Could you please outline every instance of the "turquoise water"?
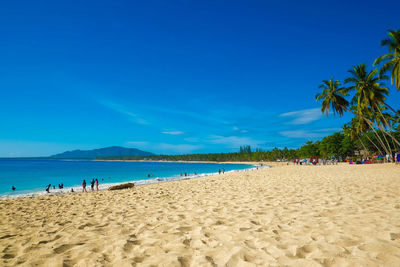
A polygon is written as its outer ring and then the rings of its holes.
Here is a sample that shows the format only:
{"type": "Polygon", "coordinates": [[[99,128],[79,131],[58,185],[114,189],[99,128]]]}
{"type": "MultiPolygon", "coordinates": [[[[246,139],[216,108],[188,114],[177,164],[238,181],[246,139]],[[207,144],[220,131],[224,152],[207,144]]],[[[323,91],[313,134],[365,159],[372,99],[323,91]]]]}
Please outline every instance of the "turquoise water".
{"type": "MultiPolygon", "coordinates": [[[[251,168],[253,165],[231,164],[195,163],[144,162],[88,161],[56,160],[28,160],[0,159],[0,198],[35,195],[40,194],[45,194],[45,188],[48,184],[55,185],[57,189],[59,184],[63,183],[64,187],[63,192],[70,191],[71,187],[76,191],[80,192],[82,180],[85,179],[90,189],[90,182],[92,178],[97,178],[100,184],[100,188],[104,189],[113,184],[130,181],[135,181],[135,184],[144,184],[167,180],[173,180],[185,178],[184,173],[187,173],[192,178],[195,172],[198,176],[202,176],[212,173],[217,173],[219,169],[227,171],[240,170],[251,168]],[[16,186],[16,191],[12,191],[11,186],[16,186]],[[151,178],[146,177],[149,174],[153,174],[151,178]],[[183,177],[179,176],[182,172],[183,177]]],[[[53,190],[50,192],[58,192],[62,190],[53,190]]]]}

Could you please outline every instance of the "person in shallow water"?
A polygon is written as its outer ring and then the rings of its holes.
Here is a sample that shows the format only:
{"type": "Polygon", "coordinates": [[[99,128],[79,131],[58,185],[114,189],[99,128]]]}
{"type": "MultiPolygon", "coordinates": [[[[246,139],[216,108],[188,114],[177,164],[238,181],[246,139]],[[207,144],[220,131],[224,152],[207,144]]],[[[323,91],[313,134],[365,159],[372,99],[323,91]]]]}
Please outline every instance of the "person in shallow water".
{"type": "Polygon", "coordinates": [[[15,191],[16,190],[15,186],[12,186],[12,190],[15,191]]]}
{"type": "Polygon", "coordinates": [[[95,181],[96,180],[92,179],[91,184],[91,190],[94,191],[94,187],[95,181]]]}
{"type": "Polygon", "coordinates": [[[46,185],[46,192],[49,193],[50,191],[51,185],[50,183],[47,187],[46,185]]]}
{"type": "Polygon", "coordinates": [[[98,189],[99,183],[97,177],[95,181],[96,185],[96,189],[98,192],[99,188],[98,189]]]}
{"type": "Polygon", "coordinates": [[[86,183],[85,178],[82,183],[82,189],[83,187],[82,192],[87,192],[86,187],[86,183]]]}

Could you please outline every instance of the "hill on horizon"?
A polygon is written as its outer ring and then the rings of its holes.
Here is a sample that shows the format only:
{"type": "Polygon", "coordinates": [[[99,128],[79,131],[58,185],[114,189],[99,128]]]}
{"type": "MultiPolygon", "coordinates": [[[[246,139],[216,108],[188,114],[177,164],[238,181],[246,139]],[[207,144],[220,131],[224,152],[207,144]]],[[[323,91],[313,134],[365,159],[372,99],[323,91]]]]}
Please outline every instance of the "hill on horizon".
{"type": "Polygon", "coordinates": [[[111,147],[89,150],[78,150],[68,151],[50,156],[49,158],[62,159],[94,159],[99,157],[120,156],[150,156],[155,154],[150,152],[144,151],[134,148],[126,148],[118,146],[111,146],[111,147]]]}

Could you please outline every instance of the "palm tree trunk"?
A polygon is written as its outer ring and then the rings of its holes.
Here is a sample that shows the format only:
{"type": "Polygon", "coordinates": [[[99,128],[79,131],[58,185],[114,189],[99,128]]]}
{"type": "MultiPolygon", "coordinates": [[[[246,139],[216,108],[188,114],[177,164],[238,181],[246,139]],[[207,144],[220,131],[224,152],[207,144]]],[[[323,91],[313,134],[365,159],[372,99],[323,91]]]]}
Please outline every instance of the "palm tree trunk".
{"type": "MultiPolygon", "coordinates": [[[[369,125],[377,137],[378,141],[381,143],[379,144],[383,146],[382,147],[385,151],[386,154],[389,154],[387,149],[383,141],[380,137],[378,133],[376,131],[372,124],[369,120],[366,120],[369,125]]],[[[381,151],[380,154],[382,154],[381,151]]]]}
{"type": "MultiPolygon", "coordinates": [[[[377,108],[384,121],[389,130],[390,133],[393,134],[392,128],[390,124],[386,119],[382,112],[381,113],[381,109],[377,106],[376,105],[376,110],[377,108]]],[[[395,142],[394,138],[391,134],[392,142],[393,140],[393,145],[395,146],[394,148],[398,147],[397,146],[395,142]]],[[[390,149],[390,153],[392,153],[392,150],[390,149]]],[[[390,148],[390,146],[388,147],[390,148]]]]}
{"type": "Polygon", "coordinates": [[[383,104],[395,113],[397,112],[389,105],[385,102],[383,102],[383,104]]]}
{"type": "Polygon", "coordinates": [[[368,155],[369,153],[369,152],[365,145],[360,137],[358,137],[358,138],[364,149],[367,153],[368,155]]]}
{"type": "Polygon", "coordinates": [[[378,146],[369,138],[368,133],[365,133],[365,135],[370,142],[374,145],[380,154],[382,154],[382,152],[378,146]]]}
{"type": "MultiPolygon", "coordinates": [[[[379,126],[375,123],[366,118],[361,114],[357,114],[354,112],[346,108],[343,108],[347,111],[348,111],[354,115],[357,116],[359,115],[360,116],[369,124],[372,123],[370,124],[374,125],[379,128],[379,126]]],[[[384,129],[380,129],[387,134],[392,137],[396,144],[400,146],[400,142],[390,133],[384,129]]]]}

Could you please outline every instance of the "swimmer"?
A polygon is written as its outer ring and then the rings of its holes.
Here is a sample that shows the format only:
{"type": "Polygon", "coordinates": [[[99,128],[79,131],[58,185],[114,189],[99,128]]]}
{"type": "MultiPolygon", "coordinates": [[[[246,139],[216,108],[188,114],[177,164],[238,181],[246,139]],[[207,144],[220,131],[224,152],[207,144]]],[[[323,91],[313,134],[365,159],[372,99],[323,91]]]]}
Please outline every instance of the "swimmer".
{"type": "Polygon", "coordinates": [[[82,183],[82,189],[83,187],[82,192],[87,192],[86,187],[86,183],[85,178],[82,183]]]}

